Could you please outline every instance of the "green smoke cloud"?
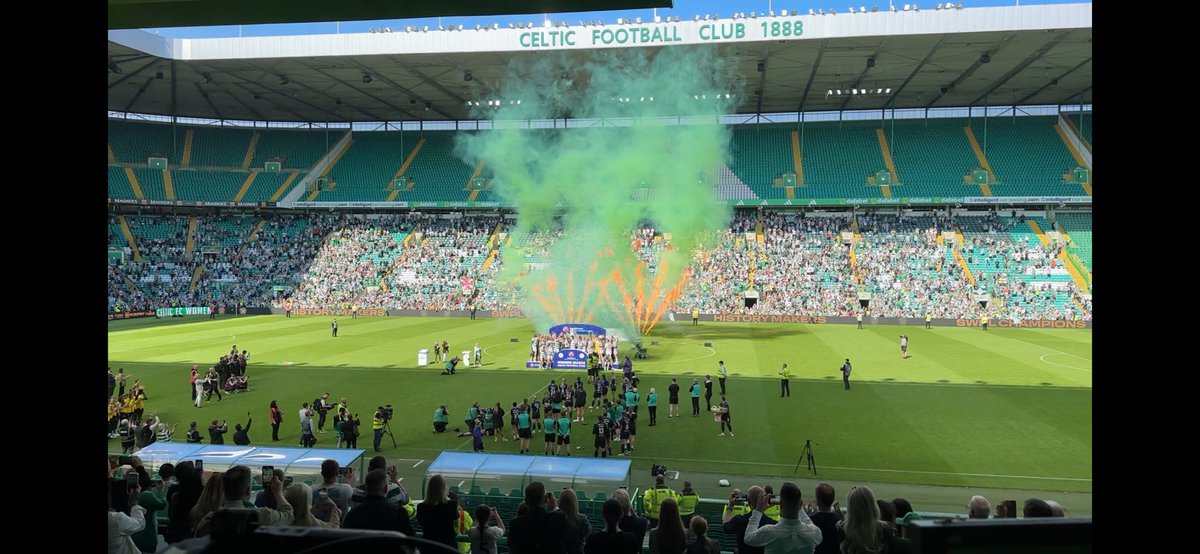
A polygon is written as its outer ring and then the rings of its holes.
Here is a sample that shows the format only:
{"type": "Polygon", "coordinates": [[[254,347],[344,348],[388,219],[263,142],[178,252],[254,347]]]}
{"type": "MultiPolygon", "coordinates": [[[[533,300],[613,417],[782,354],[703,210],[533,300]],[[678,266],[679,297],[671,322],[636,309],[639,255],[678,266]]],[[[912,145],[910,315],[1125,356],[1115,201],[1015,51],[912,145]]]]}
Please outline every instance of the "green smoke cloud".
{"type": "Polygon", "coordinates": [[[537,53],[511,62],[503,86],[483,93],[500,105],[481,108],[480,116],[493,120],[493,130],[459,134],[458,154],[469,164],[484,161],[497,195],[517,206],[519,220],[513,231],[515,246],[556,227],[559,215],[564,236],[550,247],[545,266],[526,271],[522,248],[506,248],[498,286],[510,286],[540,330],[555,323],[585,321],[620,330],[628,337],[641,335],[666,295],[681,279],[701,238],[728,224],[729,208],[713,198],[715,168],[726,161],[731,132],[718,121],[736,101],[735,92],[741,89],[736,73],[709,47],[670,47],[656,49],[626,49],[578,54],[537,53]],[[639,259],[631,246],[630,231],[646,220],[671,237],[671,249],[660,249],[642,270],[642,283],[638,286],[639,259]],[[567,117],[580,126],[568,129],[526,129],[525,121],[558,119],[559,128],[567,117]],[[631,314],[628,303],[641,292],[638,313],[631,314]]]}

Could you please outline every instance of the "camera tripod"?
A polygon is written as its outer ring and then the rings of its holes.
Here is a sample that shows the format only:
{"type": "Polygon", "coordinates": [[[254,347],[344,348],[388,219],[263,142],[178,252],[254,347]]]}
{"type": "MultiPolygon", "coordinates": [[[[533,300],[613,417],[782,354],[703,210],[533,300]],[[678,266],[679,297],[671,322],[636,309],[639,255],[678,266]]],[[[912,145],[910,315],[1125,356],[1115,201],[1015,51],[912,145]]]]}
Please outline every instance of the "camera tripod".
{"type": "Polygon", "coordinates": [[[393,445],[393,449],[397,448],[397,444],[390,428],[390,418],[385,420],[383,426],[383,434],[391,438],[393,445]]]}
{"type": "Polygon", "coordinates": [[[801,453],[793,473],[798,472],[800,464],[806,460],[807,462],[807,468],[815,475],[817,475],[817,471],[812,446],[813,448],[812,440],[807,440],[801,453]]]}

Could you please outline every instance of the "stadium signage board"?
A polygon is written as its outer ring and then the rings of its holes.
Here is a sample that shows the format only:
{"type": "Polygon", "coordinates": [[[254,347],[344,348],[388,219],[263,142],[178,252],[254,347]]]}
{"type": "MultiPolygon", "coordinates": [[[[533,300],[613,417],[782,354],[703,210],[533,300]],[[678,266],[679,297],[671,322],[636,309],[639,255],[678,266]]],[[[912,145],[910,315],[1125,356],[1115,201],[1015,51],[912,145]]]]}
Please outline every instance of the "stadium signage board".
{"type": "Polygon", "coordinates": [[[801,37],[804,32],[803,21],[798,17],[780,17],[751,22],[682,22],[593,28],[586,30],[560,29],[521,32],[516,39],[521,49],[558,49],[624,46],[680,44],[701,44],[711,42],[727,42],[776,40],[801,37]]]}
{"type": "Polygon", "coordinates": [[[109,204],[150,205],[179,206],[186,207],[267,207],[268,202],[224,202],[202,201],[163,200],[149,199],[126,199],[108,198],[109,204]]]}
{"type": "Polygon", "coordinates": [[[587,355],[584,351],[575,349],[565,349],[555,353],[552,363],[553,369],[587,369],[587,355]]]}
{"type": "Polygon", "coordinates": [[[158,317],[166,317],[190,315],[207,315],[211,313],[211,308],[208,306],[198,307],[192,306],[194,307],[182,307],[162,308],[155,310],[155,315],[158,317]]]}
{"type": "Polygon", "coordinates": [[[134,311],[127,311],[116,313],[108,313],[108,320],[130,319],[134,318],[153,317],[156,315],[154,310],[138,310],[134,311]]]}
{"type": "MultiPolygon", "coordinates": [[[[995,319],[990,321],[989,325],[993,327],[1049,328],[1078,329],[1091,328],[1091,322],[1079,320],[1022,320],[1016,321],[1005,319],[995,319]]],[[[954,326],[959,327],[976,327],[980,326],[978,319],[958,319],[954,321],[954,326]]]]}
{"type": "Polygon", "coordinates": [[[814,324],[821,324],[826,323],[827,318],[820,316],[765,315],[747,314],[716,314],[711,316],[712,321],[723,322],[742,322],[765,323],[791,323],[814,324]]]}
{"type": "MultiPolygon", "coordinates": [[[[328,316],[339,316],[350,313],[350,310],[321,308],[322,309],[302,308],[296,308],[292,310],[293,315],[298,315],[303,316],[307,315],[328,316]]],[[[361,309],[357,311],[359,316],[386,316],[388,311],[381,309],[361,309]]]]}

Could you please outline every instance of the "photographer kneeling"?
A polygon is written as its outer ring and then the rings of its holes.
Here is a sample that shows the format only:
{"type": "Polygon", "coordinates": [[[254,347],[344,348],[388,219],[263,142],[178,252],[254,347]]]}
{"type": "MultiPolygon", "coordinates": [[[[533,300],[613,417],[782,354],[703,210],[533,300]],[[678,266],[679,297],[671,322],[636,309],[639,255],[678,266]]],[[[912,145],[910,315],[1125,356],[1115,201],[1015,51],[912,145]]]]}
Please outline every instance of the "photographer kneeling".
{"type": "Polygon", "coordinates": [[[448,411],[445,404],[443,404],[435,409],[433,417],[433,427],[435,433],[441,433],[446,431],[448,420],[448,411]]]}
{"type": "Polygon", "coordinates": [[[460,362],[460,358],[454,357],[455,358],[448,359],[445,363],[445,369],[440,375],[452,375],[456,373],[455,369],[456,365],[460,362]]]}

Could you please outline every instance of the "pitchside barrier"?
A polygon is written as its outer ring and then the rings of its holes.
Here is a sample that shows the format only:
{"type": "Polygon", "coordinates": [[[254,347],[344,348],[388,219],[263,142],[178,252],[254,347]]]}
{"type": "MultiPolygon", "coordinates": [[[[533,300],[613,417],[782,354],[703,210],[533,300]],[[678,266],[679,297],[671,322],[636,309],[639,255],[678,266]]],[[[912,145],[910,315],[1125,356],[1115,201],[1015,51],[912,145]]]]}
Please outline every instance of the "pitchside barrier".
{"type": "MultiPolygon", "coordinates": [[[[836,316],[812,316],[745,314],[721,314],[701,313],[698,321],[712,322],[825,324],[857,324],[856,317],[836,316]]],[[[993,318],[989,320],[989,328],[1007,328],[1012,327],[1033,328],[1092,329],[1092,320],[1004,320],[993,318]]],[[[389,316],[449,317],[470,317],[470,310],[360,310],[358,315],[389,316]]],[[[912,326],[924,325],[924,318],[882,317],[864,317],[863,325],[889,325],[912,326]]],[[[979,318],[933,318],[930,325],[941,327],[980,327],[979,318]]],[[[524,314],[518,310],[478,310],[476,318],[525,318],[524,314]]],[[[293,309],[293,315],[319,315],[345,317],[350,313],[344,310],[320,309],[293,309]]],[[[675,321],[690,322],[691,314],[686,312],[674,312],[675,321]]],[[[272,308],[269,313],[282,315],[286,312],[280,308],[272,308]]]]}

